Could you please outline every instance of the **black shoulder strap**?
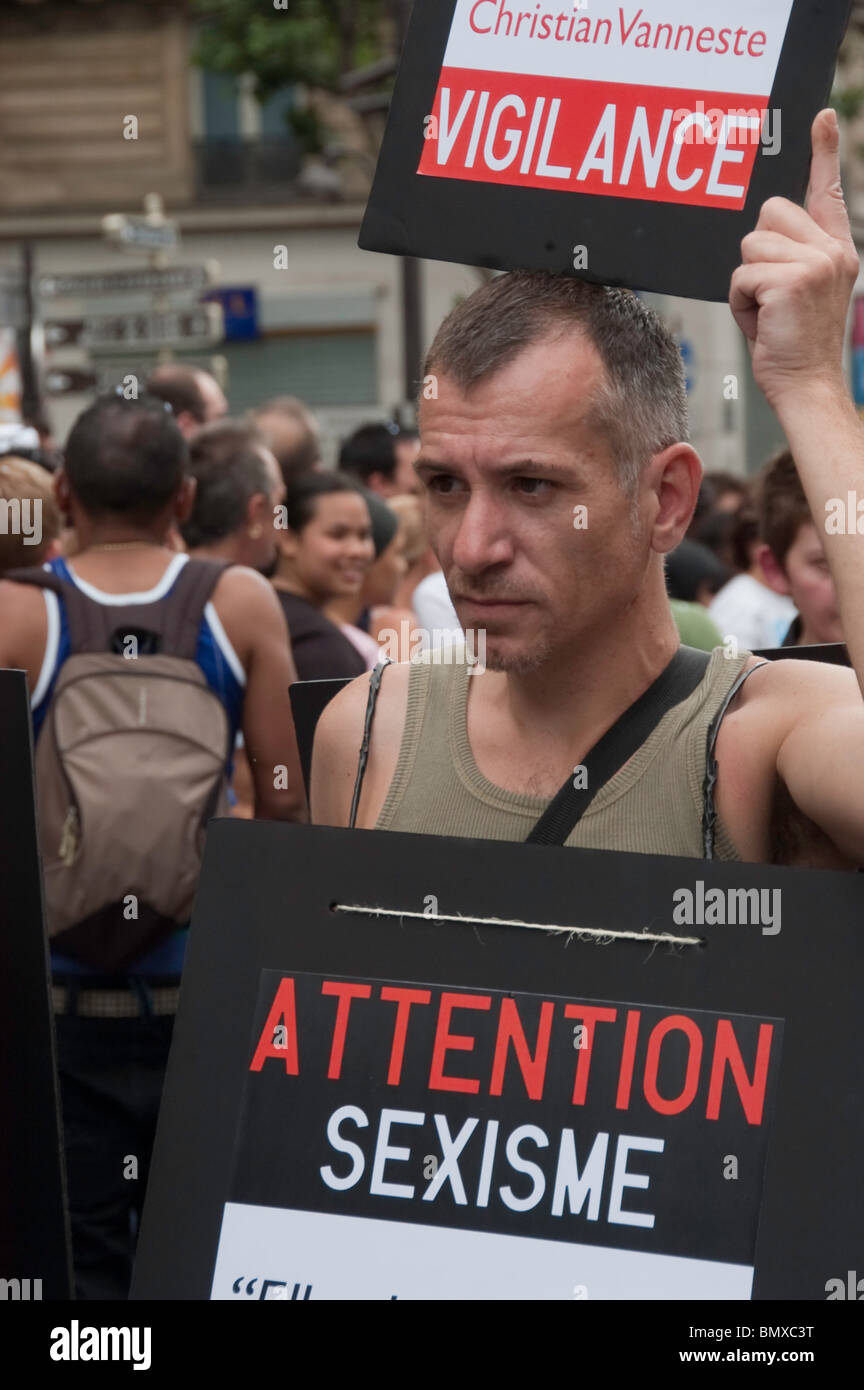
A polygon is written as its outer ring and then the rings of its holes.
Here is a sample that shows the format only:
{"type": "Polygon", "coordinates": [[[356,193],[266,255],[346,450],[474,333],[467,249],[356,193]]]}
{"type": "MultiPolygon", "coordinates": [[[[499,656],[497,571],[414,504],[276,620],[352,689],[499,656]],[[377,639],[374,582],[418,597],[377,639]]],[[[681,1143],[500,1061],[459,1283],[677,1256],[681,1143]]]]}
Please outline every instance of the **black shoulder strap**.
{"type": "Polygon", "coordinates": [[[584,761],[586,786],[576,788],[572,775],[553,799],[528,836],[526,842],[562,846],[598,791],[637,751],[667,712],[689,696],[702,680],[710,660],[709,653],[681,645],[675,656],[656,680],[622,715],[593,748],[584,761]]]}
{"type": "Polygon", "coordinates": [[[718,710],[708,730],[706,757],[706,768],[703,789],[703,817],[702,822],[704,859],[713,860],[714,844],[717,814],[714,802],[714,792],[718,775],[718,767],[715,755],[715,749],[721,723],[731,703],[744,683],[753,672],[770,663],[764,660],[740,674],[731,687],[718,710]]]}
{"type": "Polygon", "coordinates": [[[392,658],[384,656],[371,673],[365,718],[363,738],[361,745],[349,819],[349,828],[355,828],[356,817],[368,756],[374,712],[383,672],[387,664],[392,664],[392,658]]]}

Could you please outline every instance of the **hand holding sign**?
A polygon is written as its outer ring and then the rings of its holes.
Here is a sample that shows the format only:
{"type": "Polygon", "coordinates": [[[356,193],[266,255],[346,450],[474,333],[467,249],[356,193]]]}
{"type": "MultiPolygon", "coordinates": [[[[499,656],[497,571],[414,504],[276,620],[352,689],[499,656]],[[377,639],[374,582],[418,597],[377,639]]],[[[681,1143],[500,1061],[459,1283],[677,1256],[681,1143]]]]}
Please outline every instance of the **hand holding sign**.
{"type": "Polygon", "coordinates": [[[812,129],[813,154],[806,210],[783,198],[771,198],[763,205],[757,226],[741,243],[743,264],[733,273],[729,300],[733,315],[747,338],[757,382],[776,410],[782,398],[819,379],[844,393],[842,351],[849,300],[859,267],[842,192],[839,162],[839,130],[834,110],[824,110],[816,117],[812,129]]]}

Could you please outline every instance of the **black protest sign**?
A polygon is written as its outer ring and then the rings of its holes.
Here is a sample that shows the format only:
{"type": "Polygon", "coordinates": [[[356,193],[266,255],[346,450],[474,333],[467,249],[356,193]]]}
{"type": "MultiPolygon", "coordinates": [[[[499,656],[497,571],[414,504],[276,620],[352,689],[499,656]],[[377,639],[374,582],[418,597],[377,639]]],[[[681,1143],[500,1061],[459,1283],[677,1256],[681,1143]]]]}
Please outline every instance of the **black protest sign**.
{"type": "Polygon", "coordinates": [[[864,1106],[856,1037],[862,957],[859,922],[864,886],[856,875],[416,835],[223,821],[211,824],[139,1246],[134,1296],[204,1298],[818,1298],[854,1264],[864,1236],[856,1157],[864,1140],[864,1106]],[[591,937],[458,919],[459,915],[587,929],[591,937]]]}
{"type": "Polygon", "coordinates": [[[25,1300],[70,1298],[71,1278],[52,1013],[50,1003],[47,946],[43,921],[42,884],[35,814],[31,731],[26,675],[21,671],[0,670],[0,985],[0,1298],[25,1300]]]}
{"type": "Polygon", "coordinates": [[[659,1286],[667,1297],[750,1297],[763,1170],[780,1052],[780,1025],[773,1021],[515,993],[265,971],[262,978],[233,1179],[221,1232],[212,1296],[230,1298],[238,1267],[252,1257],[248,1236],[253,1220],[256,1258],[276,1270],[287,1248],[304,1247],[303,1276],[319,1296],[401,1296],[467,1298],[479,1286],[489,1298],[571,1297],[574,1277],[597,1298],[649,1296],[659,1286]],[[725,1179],[718,1148],[736,1169],[737,1184],[725,1179]],[[352,1257],[332,1258],[343,1237],[352,1257]],[[410,1269],[403,1250],[410,1238],[410,1269]]]}
{"type": "Polygon", "coordinates": [[[301,766],[307,798],[310,790],[312,753],[317,722],[329,702],[353,678],[337,678],[292,683],[289,692],[301,766]]]}
{"type": "Polygon", "coordinates": [[[544,269],[606,283],[711,300],[726,300],[742,237],[756,224],[761,203],[774,194],[802,202],[808,179],[811,120],[828,98],[838,49],[849,14],[848,0],[699,0],[697,17],[691,0],[641,0],[641,4],[578,0],[556,8],[543,3],[524,7],[509,0],[416,0],[374,183],[359,242],[362,248],[506,269],[544,269]]]}

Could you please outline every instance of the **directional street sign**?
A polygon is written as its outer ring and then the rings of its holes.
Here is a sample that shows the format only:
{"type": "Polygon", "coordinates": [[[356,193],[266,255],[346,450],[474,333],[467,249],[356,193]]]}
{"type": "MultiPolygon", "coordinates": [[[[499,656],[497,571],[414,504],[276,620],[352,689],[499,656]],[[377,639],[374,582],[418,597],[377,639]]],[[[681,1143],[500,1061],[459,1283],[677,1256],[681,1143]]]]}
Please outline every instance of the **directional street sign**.
{"type": "Polygon", "coordinates": [[[213,268],[204,264],[174,265],[161,269],[144,268],[131,270],[42,275],[38,282],[38,293],[45,297],[80,297],[137,293],[158,294],[179,291],[200,291],[213,282],[216,277],[213,268]]]}
{"type": "Polygon", "coordinates": [[[45,346],[53,349],[78,345],[81,342],[85,326],[84,320],[67,321],[47,320],[44,325],[44,336],[45,346]]]}
{"type": "Polygon", "coordinates": [[[97,384],[97,376],[93,371],[69,367],[70,368],[52,368],[47,371],[44,379],[47,392],[51,395],[63,395],[89,391],[95,388],[97,384]]]}
{"type": "Polygon", "coordinates": [[[177,346],[188,348],[211,345],[222,340],[223,321],[221,305],[208,303],[164,312],[147,311],[92,315],[80,320],[48,321],[45,326],[46,345],[53,348],[77,345],[93,350],[138,351],[143,348],[177,346]]]}
{"type": "Polygon", "coordinates": [[[178,245],[178,235],[177,224],[164,218],[160,221],[154,221],[144,217],[135,217],[122,214],[110,214],[102,219],[103,230],[108,238],[123,249],[139,252],[175,252],[178,245]]]}

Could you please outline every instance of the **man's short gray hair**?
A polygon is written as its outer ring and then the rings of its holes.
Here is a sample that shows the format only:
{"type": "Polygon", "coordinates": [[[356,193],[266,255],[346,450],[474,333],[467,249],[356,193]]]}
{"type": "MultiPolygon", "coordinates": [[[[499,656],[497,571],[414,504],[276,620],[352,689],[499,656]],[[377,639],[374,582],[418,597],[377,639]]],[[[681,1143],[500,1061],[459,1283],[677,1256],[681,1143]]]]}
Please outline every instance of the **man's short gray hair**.
{"type": "Polygon", "coordinates": [[[624,490],[634,493],[641,471],[653,455],[678,442],[689,442],[684,365],[677,342],[656,313],[632,292],[546,272],[516,271],[494,278],[453,309],[441,325],[425,361],[424,375],[447,375],[464,391],[509,365],[520,353],[550,334],[570,327],[580,330],[596,348],[605,369],[605,381],[593,396],[588,420],[607,439],[624,490]]]}

